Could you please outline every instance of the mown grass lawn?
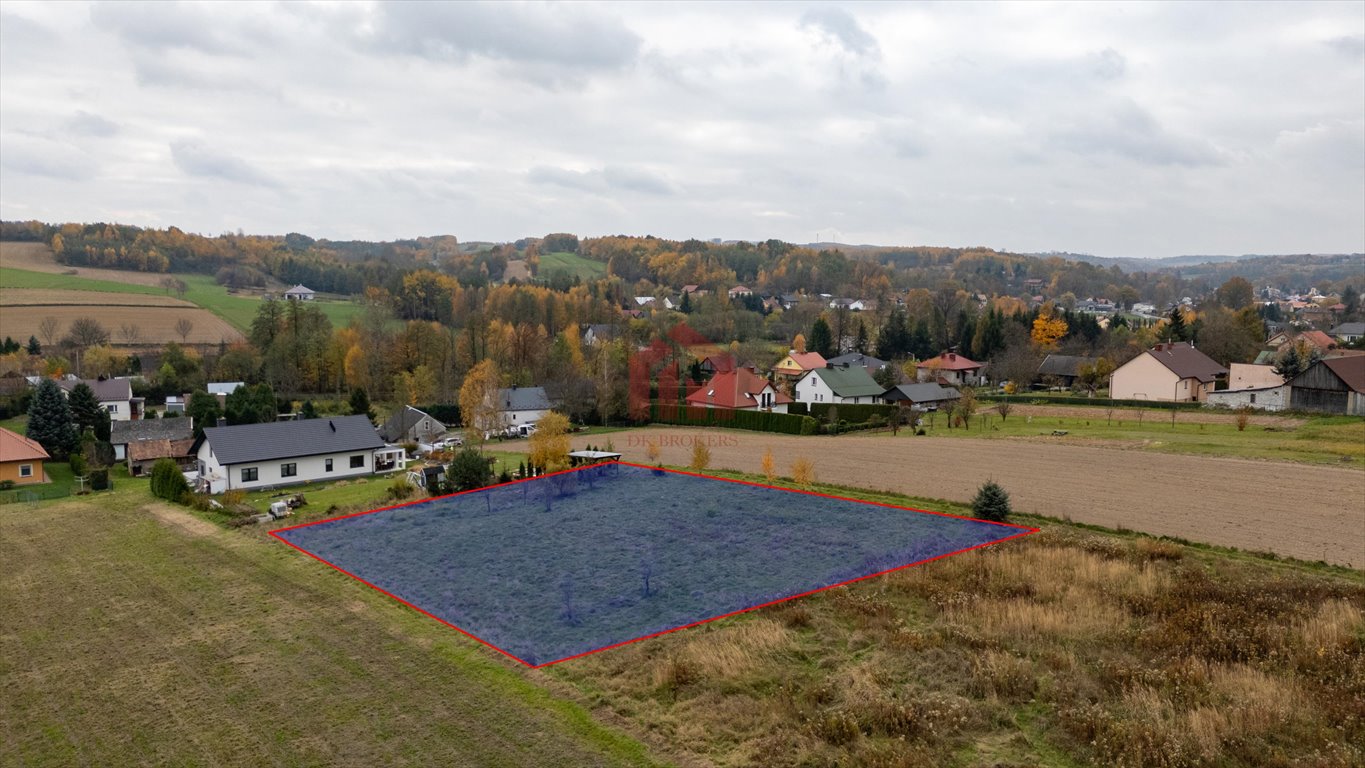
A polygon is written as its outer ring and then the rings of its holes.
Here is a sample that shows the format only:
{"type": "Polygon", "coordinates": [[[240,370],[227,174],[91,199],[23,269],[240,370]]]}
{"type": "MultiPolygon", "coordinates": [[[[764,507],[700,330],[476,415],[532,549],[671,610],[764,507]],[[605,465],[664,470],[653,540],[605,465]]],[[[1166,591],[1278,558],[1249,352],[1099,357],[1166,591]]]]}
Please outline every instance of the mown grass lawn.
{"type": "MultiPolygon", "coordinates": [[[[1199,413],[1176,412],[1173,426],[1170,411],[1149,409],[1141,417],[1108,418],[1104,409],[1093,407],[1067,407],[1064,416],[1029,416],[1026,409],[1018,408],[1004,419],[991,408],[983,407],[972,420],[970,428],[949,428],[947,413],[925,415],[922,424],[927,434],[940,437],[959,437],[1044,440],[1065,444],[1069,442],[1100,441],[1131,449],[1300,462],[1365,468],[1365,418],[1342,416],[1313,416],[1268,427],[1250,424],[1241,432],[1234,423],[1196,423],[1199,413]],[[1053,435],[1053,431],[1065,431],[1067,435],[1053,435]]],[[[898,438],[914,439],[909,430],[902,430],[898,438]]],[[[1050,412],[1060,407],[1048,405],[1050,412]]]]}

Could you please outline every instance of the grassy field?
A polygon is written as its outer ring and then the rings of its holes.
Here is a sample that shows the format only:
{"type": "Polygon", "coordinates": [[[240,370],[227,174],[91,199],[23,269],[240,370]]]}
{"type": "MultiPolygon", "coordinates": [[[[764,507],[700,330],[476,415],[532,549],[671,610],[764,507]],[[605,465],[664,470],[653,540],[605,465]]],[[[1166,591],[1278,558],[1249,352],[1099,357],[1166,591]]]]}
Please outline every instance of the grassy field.
{"type": "MultiPolygon", "coordinates": [[[[1017,521],[1044,527],[1042,534],[551,667],[551,673],[663,739],[721,765],[1011,766],[1360,765],[1365,750],[1365,577],[1357,571],[1302,565],[1145,537],[1105,532],[1028,517],[1017,521]]],[[[831,488],[833,493],[963,513],[956,505],[831,488]]]]}
{"type": "MultiPolygon", "coordinates": [[[[1261,417],[1239,431],[1232,415],[1199,411],[1176,412],[1173,426],[1170,412],[1150,410],[1143,412],[1140,419],[1136,411],[1117,411],[1111,419],[1102,408],[1052,405],[1044,406],[1015,406],[1005,419],[992,408],[982,408],[972,420],[970,429],[949,428],[946,413],[928,415],[922,420],[926,433],[934,436],[1029,440],[1069,444],[1107,444],[1127,449],[1287,461],[1365,468],[1365,418],[1342,416],[1314,416],[1302,418],[1261,417]],[[1059,430],[1068,433],[1062,436],[1052,435],[1059,430]]],[[[900,437],[913,438],[908,431],[902,431],[900,437]]]]}
{"type": "MultiPolygon", "coordinates": [[[[114,293],[165,296],[170,294],[160,287],[136,283],[32,271],[7,267],[0,270],[0,288],[51,289],[78,291],[97,291],[114,293]]],[[[183,280],[188,286],[184,299],[211,312],[242,332],[248,330],[261,301],[254,297],[229,294],[226,288],[217,284],[211,276],[195,274],[178,274],[173,276],[183,280]]],[[[336,327],[346,326],[363,308],[354,302],[320,299],[316,302],[336,327]]]]}
{"type": "Polygon", "coordinates": [[[607,270],[607,266],[604,262],[598,261],[568,252],[552,252],[540,254],[536,278],[545,280],[552,271],[562,271],[586,281],[604,276],[607,270]]]}
{"type": "MultiPolygon", "coordinates": [[[[1024,517],[1044,533],[536,671],[518,669],[467,638],[267,538],[261,529],[225,530],[190,512],[152,502],[144,481],[119,478],[117,491],[97,497],[8,507],[0,518],[0,679],[0,719],[15,737],[0,741],[0,765],[141,764],[209,765],[280,764],[645,765],[660,754],[681,764],[903,766],[1104,765],[1359,765],[1365,752],[1365,573],[1024,517]]],[[[834,494],[957,513],[958,504],[819,485],[834,494]]],[[[379,478],[330,490],[384,488],[379,478]]],[[[316,490],[309,511],[326,499],[316,490]]]]}
{"type": "Polygon", "coordinates": [[[0,517],[0,680],[0,719],[9,735],[0,740],[0,766],[91,765],[654,765],[641,744],[600,724],[573,697],[546,687],[544,678],[513,668],[471,641],[266,538],[257,531],[226,531],[179,509],[151,504],[143,482],[123,481],[118,490],[95,501],[72,500],[7,507],[0,517]]]}

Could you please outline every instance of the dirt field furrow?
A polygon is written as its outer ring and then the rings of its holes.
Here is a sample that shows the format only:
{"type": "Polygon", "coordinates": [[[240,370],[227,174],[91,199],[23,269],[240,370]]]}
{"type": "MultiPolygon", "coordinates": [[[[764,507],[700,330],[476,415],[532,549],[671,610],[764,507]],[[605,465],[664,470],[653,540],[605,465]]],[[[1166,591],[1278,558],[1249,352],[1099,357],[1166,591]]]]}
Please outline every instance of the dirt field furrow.
{"type": "MultiPolygon", "coordinates": [[[[646,463],[646,439],[659,441],[664,464],[687,465],[694,435],[708,442],[713,467],[758,473],[765,448],[773,449],[779,474],[789,476],[792,460],[801,455],[816,461],[818,481],[965,502],[987,478],[997,480],[1011,495],[1017,510],[1076,521],[1315,561],[1365,568],[1365,473],[1352,469],[1239,459],[1165,454],[1108,448],[955,438],[867,436],[801,437],[732,431],[650,428],[609,435],[625,460],[646,463]]],[[[605,443],[605,436],[574,440],[574,448],[605,443]]],[[[524,441],[506,446],[524,451],[524,441]]]]}

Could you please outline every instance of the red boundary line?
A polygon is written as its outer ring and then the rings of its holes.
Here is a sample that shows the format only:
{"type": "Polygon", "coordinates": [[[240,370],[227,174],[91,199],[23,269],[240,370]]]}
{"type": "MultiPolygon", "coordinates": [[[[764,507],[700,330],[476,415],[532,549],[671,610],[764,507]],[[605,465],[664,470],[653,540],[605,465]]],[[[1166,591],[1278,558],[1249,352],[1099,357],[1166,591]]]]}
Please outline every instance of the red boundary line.
{"type": "Polygon", "coordinates": [[[282,543],[412,609],[529,668],[539,669],[724,619],[906,569],[1041,532],[1039,528],[1016,524],[984,520],[953,514],[783,487],[680,470],[616,461],[622,465],[756,487],[902,510],[1018,529],[1015,534],[803,592],[605,646],[540,664],[532,664],[507,651],[285,539],[278,534],[292,530],[419,504],[584,470],[601,465],[588,465],[461,492],[423,499],[271,530],[268,534],[282,543]]]}

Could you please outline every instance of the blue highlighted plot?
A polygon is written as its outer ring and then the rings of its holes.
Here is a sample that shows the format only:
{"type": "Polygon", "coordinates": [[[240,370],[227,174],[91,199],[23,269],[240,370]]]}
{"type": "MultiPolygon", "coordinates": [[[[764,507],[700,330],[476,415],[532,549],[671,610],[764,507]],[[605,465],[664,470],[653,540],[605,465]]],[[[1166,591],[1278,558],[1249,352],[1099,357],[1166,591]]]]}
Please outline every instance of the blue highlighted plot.
{"type": "Polygon", "coordinates": [[[623,464],[603,464],[527,481],[275,532],[276,536],[534,666],[545,664],[807,592],[1028,533],[1029,529],[623,464]]]}

